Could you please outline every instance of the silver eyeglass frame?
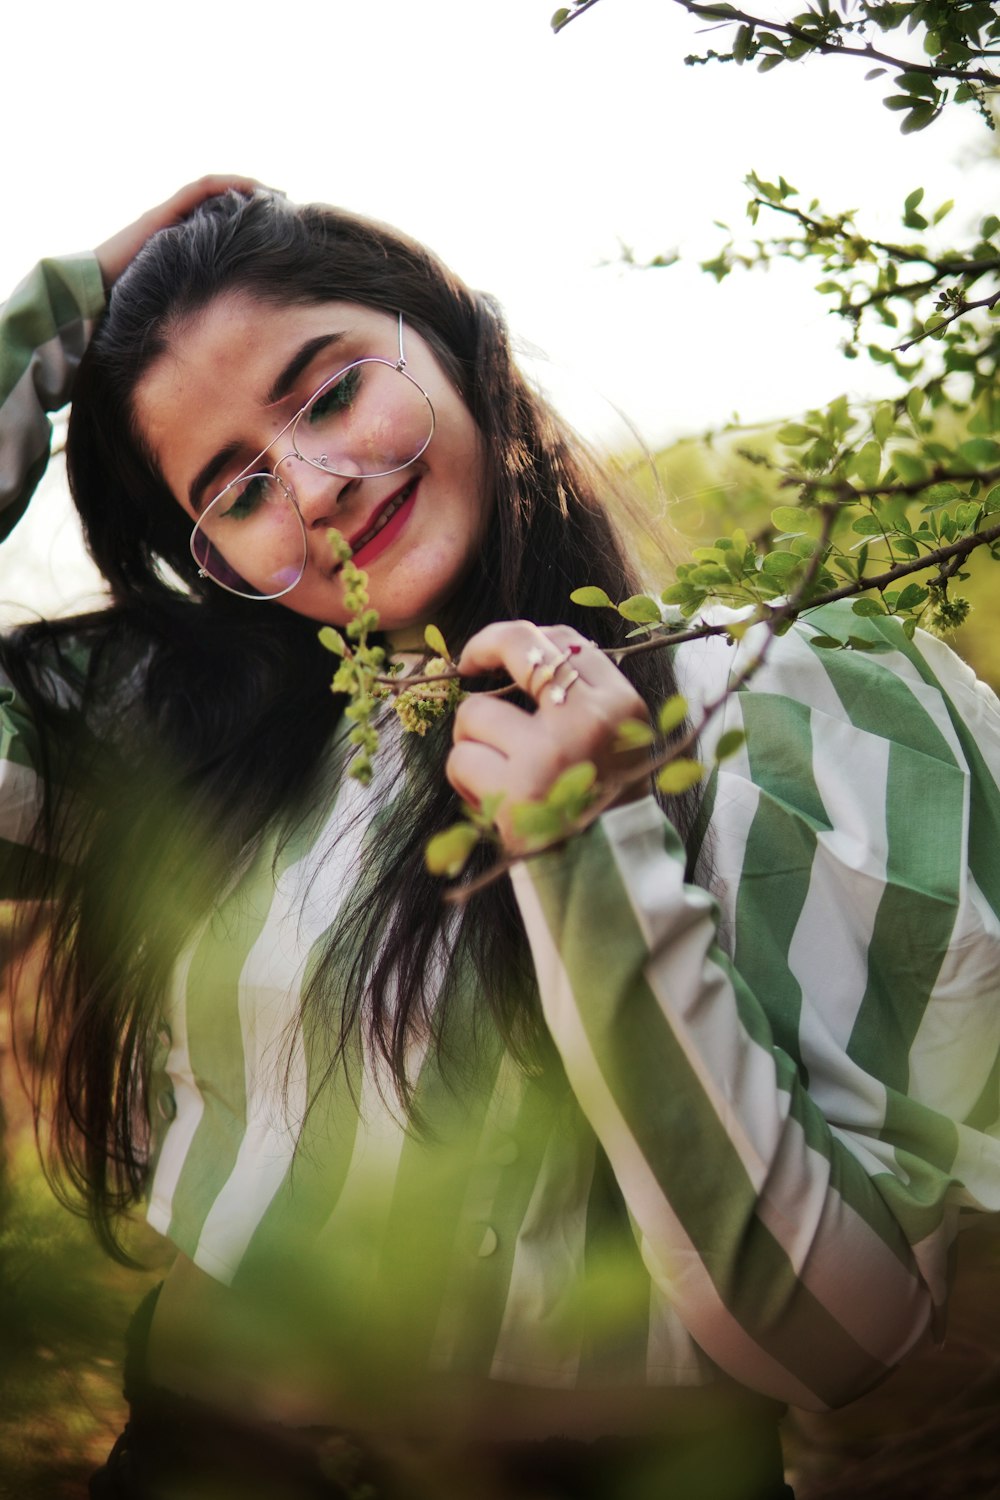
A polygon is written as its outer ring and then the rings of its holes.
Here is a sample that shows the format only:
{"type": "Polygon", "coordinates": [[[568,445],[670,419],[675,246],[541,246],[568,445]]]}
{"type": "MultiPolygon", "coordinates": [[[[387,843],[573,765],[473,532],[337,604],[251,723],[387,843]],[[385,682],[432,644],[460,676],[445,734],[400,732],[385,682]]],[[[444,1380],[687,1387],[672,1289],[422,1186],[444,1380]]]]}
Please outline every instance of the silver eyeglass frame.
{"type": "Polygon", "coordinates": [[[197,566],[198,576],[239,597],[253,601],[268,602],[283,597],[296,587],[303,577],[308,559],[307,530],[293,488],[279,473],[280,466],[290,459],[296,459],[323,473],[356,480],[379,478],[400,472],[423,455],[433,439],[436,427],[436,413],[430,395],[408,371],[403,342],[403,318],[401,310],[398,314],[398,359],[394,361],[377,356],[367,356],[344,365],[323,382],[272,439],[268,445],[204,507],[191,532],[189,550],[197,566]],[[363,474],[338,470],[330,465],[325,454],[316,459],[301,452],[296,442],[296,429],[309,409],[324,393],[352,370],[370,364],[382,365],[404,376],[423,398],[430,413],[430,429],[422,446],[403,463],[388,469],[363,474]],[[303,558],[297,577],[291,584],[271,594],[258,593],[250,594],[222,582],[206,570],[196,550],[196,541],[200,534],[208,547],[218,550],[202,529],[202,523],[211,510],[232,490],[253,478],[275,479],[290,502],[302,530],[303,558]],[[261,459],[288,432],[292,447],[272,467],[258,468],[261,459]]]}

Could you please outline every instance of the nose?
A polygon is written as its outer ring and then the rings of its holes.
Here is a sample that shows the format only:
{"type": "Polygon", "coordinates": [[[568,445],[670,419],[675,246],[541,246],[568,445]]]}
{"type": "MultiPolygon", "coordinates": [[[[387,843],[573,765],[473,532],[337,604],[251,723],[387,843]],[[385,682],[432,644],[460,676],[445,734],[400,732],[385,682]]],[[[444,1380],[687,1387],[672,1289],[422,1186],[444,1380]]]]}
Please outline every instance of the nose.
{"type": "Polygon", "coordinates": [[[337,512],[343,498],[358,482],[362,475],[343,475],[319,468],[290,453],[278,461],[275,470],[293,493],[298,510],[307,529],[324,529],[336,524],[337,512]]]}

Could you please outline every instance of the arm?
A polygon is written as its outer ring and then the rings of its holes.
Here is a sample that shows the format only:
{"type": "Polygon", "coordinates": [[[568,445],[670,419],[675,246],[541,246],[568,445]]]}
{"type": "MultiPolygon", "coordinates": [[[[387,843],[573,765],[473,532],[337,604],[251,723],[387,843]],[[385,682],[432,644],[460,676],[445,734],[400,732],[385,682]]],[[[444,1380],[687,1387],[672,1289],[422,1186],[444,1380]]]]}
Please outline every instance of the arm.
{"type": "Polygon", "coordinates": [[[41,262],[19,286],[0,311],[0,540],[7,535],[22,515],[48,464],[52,427],[47,414],[64,406],[70,397],[73,379],[80,359],[104,305],[104,290],[98,265],[94,257],[85,256],[41,262]]]}
{"type": "Polygon", "coordinates": [[[105,292],[153,232],[183,218],[205,198],[230,188],[250,192],[255,184],[248,178],[213,176],[191,184],[103,243],[94,253],[40,262],[0,309],[0,540],[8,534],[22,515],[47,466],[52,434],[48,415],[68,403],[77,366],[105,304],[105,292]]]}
{"type": "MultiPolygon", "coordinates": [[[[883,1035],[905,1030],[902,995],[910,968],[924,961],[898,932],[898,970],[873,979],[878,919],[900,898],[886,857],[881,884],[861,863],[851,825],[818,832],[808,848],[809,823],[783,806],[791,795],[788,764],[776,767],[773,821],[759,796],[761,859],[745,842],[739,895],[754,914],[736,929],[736,963],[719,950],[717,906],[707,892],[684,884],[684,850],[652,798],[613,810],[583,836],[514,870],[514,884],[534,957],[545,1017],[578,1099],[610,1159],[638,1229],[647,1266],[700,1346],[729,1374],[759,1391],[808,1407],[850,1400],[885,1374],[931,1327],[945,1297],[947,1250],[961,1189],[953,1121],[906,1096],[907,1039],[899,1040],[884,1079],[859,1059],[864,1036],[810,992],[826,984],[835,1005],[849,998],[857,969],[864,1000],[874,992],[883,1035]],[[794,890],[828,916],[829,952],[802,943],[788,913],[794,890]]],[[[598,726],[620,713],[623,700],[605,659],[573,658],[582,675],[558,707],[542,692],[539,712],[519,724],[471,701],[457,727],[450,778],[473,799],[509,787],[512,798],[576,758],[602,759],[607,742],[598,726]]],[[[504,665],[528,689],[526,627],[496,626],[472,642],[462,668],[504,665]]],[[[963,804],[950,791],[963,777],[945,752],[937,765],[924,744],[912,769],[930,805],[957,811],[956,842],[960,843],[963,804]]],[[[930,927],[930,908],[904,888],[901,895],[920,932],[930,927]]],[[[829,737],[846,776],[863,774],[835,741],[843,726],[830,719],[829,737]]],[[[970,1148],[981,1164],[997,1146],[981,1137],[970,1148]]],[[[885,717],[890,697],[884,687],[873,707],[885,717]]],[[[938,1036],[940,1071],[954,1066],[938,1036]]],[[[955,923],[954,909],[941,899],[941,922],[955,923]]],[[[956,1118],[973,1109],[978,1084],[956,1118]]],[[[924,822],[917,831],[926,844],[934,830],[924,822]]],[[[992,1197],[1000,1199],[995,1165],[992,1197]]]]}

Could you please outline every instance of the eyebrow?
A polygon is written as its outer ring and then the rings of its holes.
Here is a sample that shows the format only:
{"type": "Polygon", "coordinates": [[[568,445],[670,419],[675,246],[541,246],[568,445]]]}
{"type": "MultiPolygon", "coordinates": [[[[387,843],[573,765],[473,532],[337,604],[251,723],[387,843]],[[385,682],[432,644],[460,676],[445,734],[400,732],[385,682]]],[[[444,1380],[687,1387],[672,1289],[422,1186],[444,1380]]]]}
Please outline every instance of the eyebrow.
{"type": "Polygon", "coordinates": [[[306,341],[290,359],[275,379],[264,400],[267,405],[275,405],[287,396],[302,373],[320,352],[341,342],[345,336],[341,331],[329,334],[320,335],[306,341]]]}
{"type": "Polygon", "coordinates": [[[199,517],[205,503],[205,491],[219,473],[241,449],[240,443],[232,442],[221,449],[205,464],[192,481],[188,493],[189,503],[194,514],[199,517]]]}
{"type": "MultiPolygon", "coordinates": [[[[337,345],[346,336],[341,331],[314,337],[301,345],[278,374],[265,396],[265,406],[274,406],[290,393],[299,377],[321,351],[337,345]]],[[[195,515],[199,515],[204,506],[204,492],[216,477],[240,450],[242,445],[232,441],[216,452],[198,472],[189,486],[188,495],[190,506],[195,515]]]]}

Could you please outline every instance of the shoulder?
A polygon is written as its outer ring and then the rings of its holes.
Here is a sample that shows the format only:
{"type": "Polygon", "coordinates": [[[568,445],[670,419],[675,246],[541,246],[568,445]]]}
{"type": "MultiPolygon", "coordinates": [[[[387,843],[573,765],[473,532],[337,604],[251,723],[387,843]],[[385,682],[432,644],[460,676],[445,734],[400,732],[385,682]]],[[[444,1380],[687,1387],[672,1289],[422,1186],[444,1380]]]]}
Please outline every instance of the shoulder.
{"type": "MultiPolygon", "coordinates": [[[[807,889],[827,883],[825,899],[818,902],[826,921],[839,904],[853,903],[873,915],[890,887],[901,896],[898,904],[931,930],[926,903],[950,925],[967,898],[969,868],[980,887],[989,886],[991,905],[1000,912],[1000,879],[990,879],[993,862],[976,843],[977,830],[1000,828],[1000,707],[995,696],[945,644],[918,632],[911,642],[898,619],[871,620],[855,616],[848,606],[818,610],[767,646],[763,664],[726,699],[701,736],[700,757],[711,765],[720,734],[740,730],[739,748],[716,767],[705,791],[711,885],[723,901],[725,928],[737,922],[736,897],[749,909],[752,889],[767,907],[771,923],[791,920],[807,889]],[[816,645],[816,639],[849,641],[852,636],[875,647],[816,645]]],[[[754,626],[735,647],[719,637],[684,650],[678,673],[696,724],[702,709],[737,681],[766,643],[766,632],[754,626]]],[[[885,905],[886,922],[896,907],[885,905]]]]}
{"type": "MultiPolygon", "coordinates": [[[[1000,703],[995,695],[945,643],[918,630],[910,640],[899,619],[858,617],[845,601],[810,612],[783,635],[768,641],[765,626],[753,626],[736,644],[718,636],[680,648],[675,657],[678,678],[695,718],[729,687],[738,687],[733,700],[706,729],[702,749],[710,756],[723,729],[742,727],[749,737],[750,726],[798,725],[812,736],[853,730],[859,747],[868,742],[904,746],[945,763],[963,767],[971,742],[984,749],[991,764],[1000,765],[1000,703]],[[742,683],[741,679],[763,653],[763,660],[742,683]]],[[[742,617],[733,611],[716,610],[708,618],[709,624],[736,622],[742,617]]]]}

